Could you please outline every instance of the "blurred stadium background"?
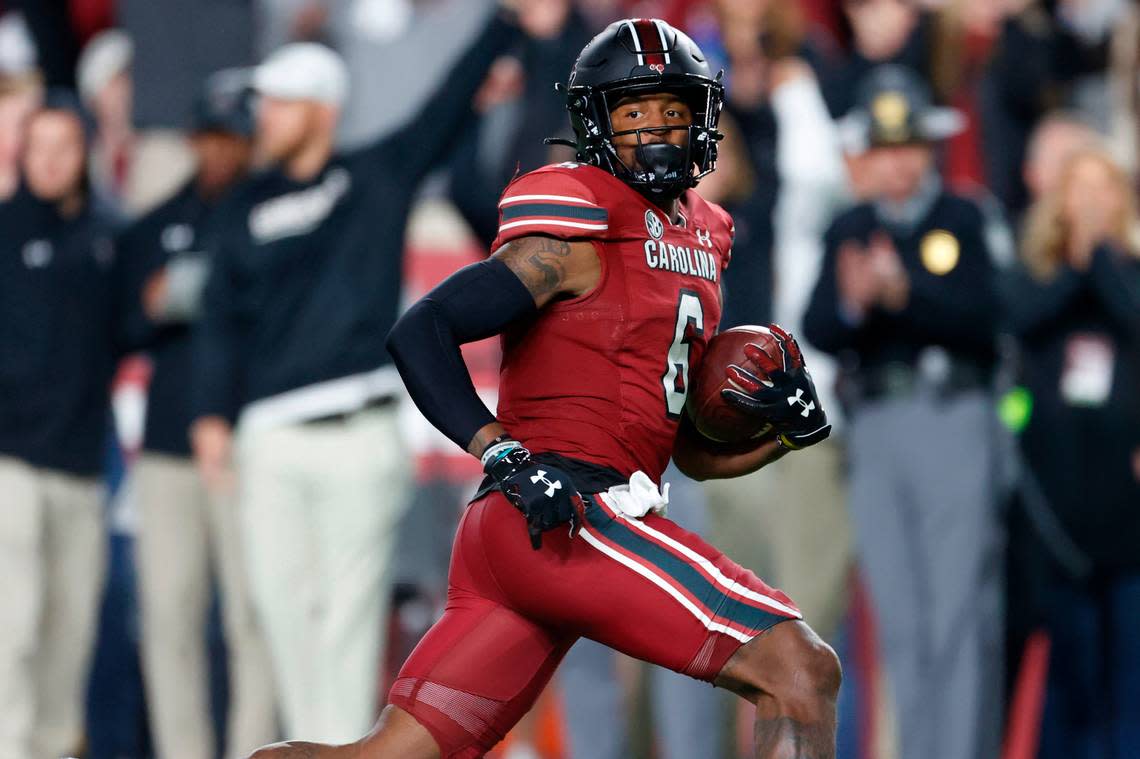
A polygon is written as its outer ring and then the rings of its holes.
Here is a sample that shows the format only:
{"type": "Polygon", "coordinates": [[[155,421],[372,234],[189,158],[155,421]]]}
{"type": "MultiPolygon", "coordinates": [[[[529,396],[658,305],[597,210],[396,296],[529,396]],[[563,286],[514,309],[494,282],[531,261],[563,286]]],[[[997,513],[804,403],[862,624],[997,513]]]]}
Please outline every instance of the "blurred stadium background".
{"type": "MultiPolygon", "coordinates": [[[[883,183],[851,123],[861,81],[880,64],[905,65],[922,79],[937,105],[955,109],[963,124],[933,146],[943,186],[972,199],[983,212],[983,236],[1010,313],[1053,297],[1057,266],[1082,277],[1099,266],[1029,231],[1036,214],[1066,249],[1081,230],[1111,248],[1120,294],[1115,307],[1041,315],[1034,328],[1071,337],[1036,364],[1038,332],[995,316],[992,338],[999,358],[988,403],[999,438],[988,463],[1003,472],[993,505],[995,562],[1004,601],[978,607],[1003,634],[988,666],[1002,693],[987,709],[1001,727],[1001,752],[969,754],[977,759],[1052,757],[1123,759],[1140,756],[1140,327],[1135,197],[1140,138],[1140,5],[1132,0],[520,0],[522,37],[491,66],[454,143],[416,192],[404,248],[404,304],[459,267],[485,255],[498,223],[495,201],[514,172],[573,157],[541,139],[569,133],[555,90],[588,38],[613,20],[630,16],[662,18],[690,33],[725,77],[728,95],[720,169],[699,188],[734,212],[738,229],[725,319],[733,323],[800,322],[819,273],[826,228],[846,207],[879,197],[883,183]],[[1082,183],[1069,158],[1084,149],[1106,158],[1111,177],[1082,183]],[[1055,255],[1043,281],[1017,279],[1044,255],[1055,255]],[[1040,395],[1036,387],[1060,388],[1058,400],[1040,395]]],[[[401,126],[425,105],[493,9],[491,0],[0,0],[0,256],[29,260],[2,210],[20,190],[27,126],[48,93],[74,89],[89,116],[86,180],[91,198],[127,228],[186,182],[196,166],[187,142],[202,81],[217,70],[253,65],[289,40],[318,40],[341,53],[351,84],[338,134],[339,147],[357,148],[401,126]]],[[[822,617],[821,627],[844,661],[839,756],[845,759],[940,759],[940,751],[905,757],[899,749],[900,724],[883,658],[881,622],[859,562],[868,541],[854,539],[844,511],[851,455],[848,425],[837,425],[836,440],[814,473],[812,453],[783,481],[749,479],[753,491],[808,492],[831,507],[785,515],[770,494],[761,517],[741,516],[740,495],[712,485],[687,490],[707,504],[707,534],[822,617]]],[[[106,576],[86,687],[86,717],[76,755],[99,759],[157,756],[144,688],[134,542],[139,512],[131,471],[143,437],[151,363],[145,349],[122,359],[115,374],[106,448],[106,576]]],[[[442,608],[451,532],[480,470],[404,402],[398,416],[415,481],[397,539],[386,655],[374,679],[381,701],[400,663],[442,608]]],[[[614,724],[623,732],[621,756],[671,758],[646,667],[621,659],[611,669],[619,691],[614,724]]],[[[494,756],[586,759],[571,746],[566,714],[576,708],[557,680],[531,716],[494,756]]],[[[748,757],[750,721],[746,709],[725,697],[692,757],[748,757]]],[[[225,735],[227,659],[220,604],[214,601],[204,635],[217,751],[225,735]]],[[[498,348],[489,340],[464,351],[478,386],[493,403],[498,348]]],[[[34,424],[0,415],[0,458],[21,459],[22,440],[40,435],[34,424]]],[[[57,346],[25,346],[15,328],[0,322],[0,363],[57,346]]],[[[925,487],[937,492],[968,473],[948,459],[933,462],[925,487]]],[[[842,360],[816,373],[831,398],[842,360]]],[[[919,442],[945,433],[934,425],[908,430],[919,442]]],[[[4,576],[4,597],[28,579],[4,576]]]]}

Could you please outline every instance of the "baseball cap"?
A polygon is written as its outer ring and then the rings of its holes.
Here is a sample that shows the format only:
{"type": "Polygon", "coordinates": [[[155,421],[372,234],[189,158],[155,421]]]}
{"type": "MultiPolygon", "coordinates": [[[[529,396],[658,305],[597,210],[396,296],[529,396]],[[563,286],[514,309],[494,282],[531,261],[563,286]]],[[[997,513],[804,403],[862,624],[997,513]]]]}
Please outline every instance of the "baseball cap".
{"type": "Polygon", "coordinates": [[[205,79],[196,98],[194,106],[194,130],[199,132],[214,131],[227,132],[247,137],[252,135],[254,128],[253,110],[251,101],[252,95],[249,89],[250,69],[231,68],[217,71],[205,79]]]}
{"type": "Polygon", "coordinates": [[[347,95],[348,85],[347,69],[341,56],[331,49],[318,43],[306,42],[288,43],[270,54],[253,72],[252,87],[259,94],[285,99],[304,100],[313,100],[336,106],[342,105],[347,95]]]}
{"type": "Polygon", "coordinates": [[[79,95],[85,103],[90,103],[109,82],[121,72],[128,69],[131,64],[133,56],[133,43],[128,34],[120,29],[109,29],[98,34],[91,39],[84,48],[78,60],[76,73],[79,95]]]}

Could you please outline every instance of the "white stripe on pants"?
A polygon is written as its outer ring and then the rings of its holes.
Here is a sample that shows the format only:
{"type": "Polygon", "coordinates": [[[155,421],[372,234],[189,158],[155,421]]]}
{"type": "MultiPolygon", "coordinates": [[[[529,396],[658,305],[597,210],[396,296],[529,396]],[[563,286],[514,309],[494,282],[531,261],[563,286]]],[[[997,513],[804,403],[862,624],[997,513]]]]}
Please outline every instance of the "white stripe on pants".
{"type": "Polygon", "coordinates": [[[0,574],[5,588],[0,607],[0,756],[4,759],[52,759],[76,751],[83,735],[83,706],[98,609],[104,584],[107,555],[102,486],[97,480],[35,468],[10,457],[0,457],[0,574]]]}
{"type": "Polygon", "coordinates": [[[354,741],[369,729],[377,713],[378,679],[385,637],[390,590],[390,567],[397,527],[407,503],[410,459],[402,449],[394,409],[363,410],[344,422],[298,424],[250,431],[239,428],[237,445],[241,508],[253,598],[268,640],[287,738],[332,742],[354,741]]]}
{"type": "Polygon", "coordinates": [[[253,614],[241,546],[236,499],[207,495],[191,459],[143,452],[132,471],[140,508],[140,529],[135,543],[142,622],[142,655],[151,725],[158,756],[164,759],[210,759],[215,755],[213,727],[210,720],[205,628],[211,593],[211,563],[220,586],[230,679],[230,691],[226,757],[241,757],[275,738],[276,728],[273,687],[267,649],[253,614]]]}

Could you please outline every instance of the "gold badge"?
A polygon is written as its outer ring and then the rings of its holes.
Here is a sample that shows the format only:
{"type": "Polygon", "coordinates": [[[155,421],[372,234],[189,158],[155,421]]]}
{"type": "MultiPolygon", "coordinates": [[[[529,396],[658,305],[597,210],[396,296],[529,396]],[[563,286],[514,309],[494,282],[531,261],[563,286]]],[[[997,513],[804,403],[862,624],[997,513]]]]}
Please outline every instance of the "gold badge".
{"type": "Polygon", "coordinates": [[[895,91],[888,91],[878,95],[874,100],[871,107],[872,116],[879,132],[892,139],[905,139],[909,112],[908,101],[902,93],[895,91]]]}
{"type": "Polygon", "coordinates": [[[960,246],[958,240],[950,233],[944,230],[935,230],[930,232],[922,239],[920,250],[921,260],[926,269],[937,276],[945,275],[954,269],[958,263],[960,255],[960,246]]]}

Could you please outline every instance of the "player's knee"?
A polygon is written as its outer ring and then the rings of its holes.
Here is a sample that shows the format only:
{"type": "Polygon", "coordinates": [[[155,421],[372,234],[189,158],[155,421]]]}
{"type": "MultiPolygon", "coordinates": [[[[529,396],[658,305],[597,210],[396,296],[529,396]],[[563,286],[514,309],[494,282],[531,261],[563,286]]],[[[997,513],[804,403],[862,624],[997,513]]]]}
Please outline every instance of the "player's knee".
{"type": "Polygon", "coordinates": [[[838,658],[831,647],[815,635],[799,638],[784,651],[784,660],[775,679],[768,673],[756,673],[765,684],[764,689],[785,707],[798,711],[813,712],[835,702],[841,682],[841,668],[838,658]]]}
{"type": "Polygon", "coordinates": [[[842,681],[842,673],[839,659],[829,644],[817,638],[812,641],[806,641],[798,647],[790,663],[793,670],[792,683],[789,688],[795,697],[813,699],[821,699],[834,703],[842,681]]]}
{"type": "Polygon", "coordinates": [[[778,626],[766,636],[755,639],[741,650],[730,666],[727,681],[731,687],[743,696],[752,700],[761,694],[776,699],[787,710],[797,712],[808,718],[833,708],[842,679],[840,663],[832,648],[805,625],[798,623],[778,626]]]}

